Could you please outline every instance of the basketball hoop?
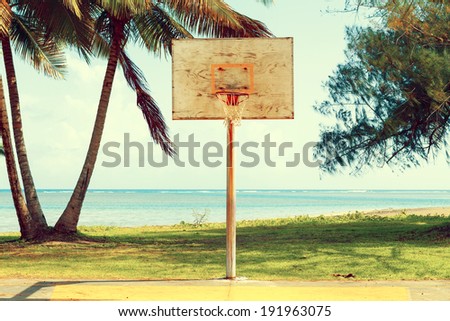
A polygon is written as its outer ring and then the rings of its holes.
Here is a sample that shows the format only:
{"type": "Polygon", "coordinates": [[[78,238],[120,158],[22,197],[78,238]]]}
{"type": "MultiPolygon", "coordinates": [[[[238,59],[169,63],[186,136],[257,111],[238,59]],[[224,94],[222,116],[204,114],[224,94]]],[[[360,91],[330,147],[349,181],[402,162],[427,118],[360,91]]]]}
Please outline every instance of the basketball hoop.
{"type": "Polygon", "coordinates": [[[249,97],[249,93],[231,92],[217,92],[216,96],[223,108],[225,114],[224,123],[227,127],[230,123],[235,126],[240,126],[242,118],[242,114],[247,100],[249,97]]]}
{"type": "Polygon", "coordinates": [[[236,215],[235,152],[235,126],[239,126],[242,119],[293,119],[293,38],[221,38],[219,39],[174,39],[172,43],[172,62],[173,100],[172,119],[177,120],[210,120],[224,119],[226,131],[226,279],[236,279],[236,236],[237,232],[236,215]]]}

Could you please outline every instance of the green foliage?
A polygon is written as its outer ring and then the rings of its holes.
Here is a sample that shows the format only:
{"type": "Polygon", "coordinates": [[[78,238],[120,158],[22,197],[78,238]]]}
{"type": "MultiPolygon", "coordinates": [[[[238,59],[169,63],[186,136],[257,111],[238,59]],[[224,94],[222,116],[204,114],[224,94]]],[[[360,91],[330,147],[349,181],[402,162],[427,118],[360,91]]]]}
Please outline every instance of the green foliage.
{"type": "Polygon", "coordinates": [[[60,12],[56,8],[50,13],[49,9],[40,11],[36,10],[38,3],[37,1],[22,1],[12,0],[10,1],[2,1],[0,4],[0,38],[4,40],[9,38],[13,44],[15,50],[22,59],[32,64],[35,69],[55,78],[62,78],[66,67],[66,63],[61,44],[54,36],[43,22],[52,15],[59,16],[60,12]]]}
{"type": "MultiPolygon", "coordinates": [[[[450,231],[449,216],[423,216],[411,215],[385,216],[367,215],[357,212],[346,215],[313,217],[303,216],[288,218],[238,222],[237,235],[237,263],[238,275],[261,280],[328,280],[336,278],[332,274],[354,274],[357,280],[399,280],[450,279],[450,266],[446,263],[450,260],[449,243],[450,231]]],[[[223,277],[225,270],[225,224],[211,223],[198,227],[187,225],[128,228],[114,227],[81,227],[80,231],[85,238],[74,243],[52,242],[29,244],[22,242],[12,242],[13,234],[0,234],[0,277],[70,279],[207,279],[223,277]]]]}
{"type": "Polygon", "coordinates": [[[420,159],[426,160],[447,146],[449,137],[450,97],[450,42],[448,36],[450,32],[450,5],[437,2],[421,1],[422,6],[400,6],[398,2],[386,1],[380,12],[390,13],[382,17],[383,28],[369,27],[365,28],[355,27],[347,29],[348,47],[346,51],[347,61],[339,66],[326,83],[330,98],[314,107],[320,112],[336,119],[336,125],[322,129],[320,140],[316,150],[317,156],[323,160],[322,169],[332,172],[344,166],[351,166],[356,172],[367,166],[393,164],[401,167],[419,164],[420,159]]]}

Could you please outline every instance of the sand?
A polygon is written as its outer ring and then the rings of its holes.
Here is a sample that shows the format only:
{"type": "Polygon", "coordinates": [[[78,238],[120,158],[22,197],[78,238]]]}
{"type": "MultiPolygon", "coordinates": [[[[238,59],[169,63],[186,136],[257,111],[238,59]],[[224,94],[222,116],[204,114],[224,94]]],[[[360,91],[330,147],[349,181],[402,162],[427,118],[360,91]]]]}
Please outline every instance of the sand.
{"type": "Polygon", "coordinates": [[[394,209],[390,208],[386,209],[378,210],[360,211],[365,214],[372,215],[389,216],[401,214],[412,215],[424,215],[422,216],[431,215],[446,215],[446,216],[450,215],[450,207],[431,207],[427,208],[416,208],[398,209],[394,209]]]}

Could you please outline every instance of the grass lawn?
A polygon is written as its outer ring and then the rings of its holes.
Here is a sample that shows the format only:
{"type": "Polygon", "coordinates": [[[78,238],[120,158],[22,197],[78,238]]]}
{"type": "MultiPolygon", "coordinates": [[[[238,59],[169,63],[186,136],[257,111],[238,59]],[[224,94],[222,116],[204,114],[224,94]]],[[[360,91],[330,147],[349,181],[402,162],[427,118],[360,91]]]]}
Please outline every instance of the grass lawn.
{"type": "MultiPolygon", "coordinates": [[[[341,216],[299,217],[284,219],[245,221],[238,223],[237,266],[238,276],[261,280],[322,280],[341,279],[336,274],[346,275],[353,274],[357,280],[413,280],[450,279],[450,216],[431,216],[399,215],[386,217],[356,213],[341,216]]],[[[115,227],[81,227],[80,232],[86,239],[73,243],[51,242],[37,244],[28,244],[15,240],[18,234],[0,234],[0,278],[79,279],[208,279],[225,277],[225,224],[206,224],[199,227],[184,225],[160,227],[121,228],[115,227]]]]}

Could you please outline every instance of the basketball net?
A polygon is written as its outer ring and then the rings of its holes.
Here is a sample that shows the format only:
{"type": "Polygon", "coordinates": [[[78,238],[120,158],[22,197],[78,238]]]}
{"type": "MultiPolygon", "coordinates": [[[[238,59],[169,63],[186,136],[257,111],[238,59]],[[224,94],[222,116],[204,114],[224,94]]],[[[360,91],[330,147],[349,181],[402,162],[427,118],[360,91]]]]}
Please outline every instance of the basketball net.
{"type": "Polygon", "coordinates": [[[242,114],[245,106],[246,101],[249,97],[249,95],[245,93],[227,92],[217,92],[216,96],[223,108],[225,114],[224,125],[227,126],[231,124],[235,126],[240,126],[242,118],[242,114]]]}

